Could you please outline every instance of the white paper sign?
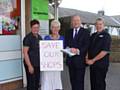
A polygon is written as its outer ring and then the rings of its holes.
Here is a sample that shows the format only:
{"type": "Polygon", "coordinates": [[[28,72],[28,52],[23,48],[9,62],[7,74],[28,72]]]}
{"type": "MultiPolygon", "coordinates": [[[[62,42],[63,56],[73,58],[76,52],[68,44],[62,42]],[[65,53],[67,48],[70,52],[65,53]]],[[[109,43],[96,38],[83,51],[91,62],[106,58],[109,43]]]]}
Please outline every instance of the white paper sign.
{"type": "Polygon", "coordinates": [[[41,27],[40,28],[40,32],[39,30],[40,35],[45,35],[45,36],[49,34],[49,26],[48,28],[49,24],[49,21],[47,20],[40,20],[41,27]]]}
{"type": "Polygon", "coordinates": [[[47,40],[43,41],[40,41],[40,45],[39,43],[40,47],[40,70],[43,71],[62,71],[63,69],[63,53],[61,51],[63,48],[63,41],[61,40],[47,40]]]}

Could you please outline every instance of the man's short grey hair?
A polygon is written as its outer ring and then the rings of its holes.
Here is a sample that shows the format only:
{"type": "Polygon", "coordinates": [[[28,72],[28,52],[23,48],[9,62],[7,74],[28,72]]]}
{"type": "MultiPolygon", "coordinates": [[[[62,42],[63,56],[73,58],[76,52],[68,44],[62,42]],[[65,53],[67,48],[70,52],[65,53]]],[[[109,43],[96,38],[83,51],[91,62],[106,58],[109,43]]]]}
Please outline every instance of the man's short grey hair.
{"type": "Polygon", "coordinates": [[[74,14],[71,18],[71,21],[74,17],[78,17],[81,18],[80,15],[75,14],[75,16],[74,14]]]}
{"type": "Polygon", "coordinates": [[[102,17],[98,17],[100,18],[97,18],[95,23],[96,25],[97,21],[102,21],[105,25],[105,21],[102,17]]]}
{"type": "Polygon", "coordinates": [[[61,24],[58,20],[53,20],[51,23],[50,29],[51,28],[52,30],[52,26],[56,25],[57,26],[58,26],[60,30],[61,24]]]}

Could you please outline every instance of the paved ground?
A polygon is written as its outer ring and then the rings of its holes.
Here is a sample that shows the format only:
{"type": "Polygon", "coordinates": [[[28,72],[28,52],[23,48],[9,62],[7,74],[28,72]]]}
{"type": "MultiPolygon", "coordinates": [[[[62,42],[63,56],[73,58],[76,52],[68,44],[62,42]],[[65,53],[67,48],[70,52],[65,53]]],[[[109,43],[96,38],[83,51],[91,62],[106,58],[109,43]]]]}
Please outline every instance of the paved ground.
{"type": "MultiPolygon", "coordinates": [[[[107,80],[106,78],[107,84],[107,90],[120,90],[120,63],[112,63],[110,66],[109,71],[107,75],[107,80]]],[[[62,71],[62,77],[64,90],[72,90],[70,88],[69,77],[68,70],[66,66],[65,65],[65,69],[63,73],[62,71]]],[[[85,84],[85,90],[90,90],[90,86],[89,75],[89,68],[86,69],[85,84]]],[[[20,90],[27,90],[25,89],[17,89],[20,90]]]]}

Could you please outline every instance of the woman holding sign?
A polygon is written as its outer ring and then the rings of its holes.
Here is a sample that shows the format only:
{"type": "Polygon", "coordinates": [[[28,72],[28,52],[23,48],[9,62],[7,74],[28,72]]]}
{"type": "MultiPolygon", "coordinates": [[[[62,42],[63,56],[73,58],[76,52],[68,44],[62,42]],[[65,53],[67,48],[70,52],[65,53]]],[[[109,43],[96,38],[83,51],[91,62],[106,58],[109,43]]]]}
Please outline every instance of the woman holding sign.
{"type": "MultiPolygon", "coordinates": [[[[60,71],[44,71],[43,73],[42,71],[41,85],[41,90],[61,90],[64,88],[62,88],[61,73],[60,71]]],[[[64,40],[64,37],[59,35],[60,26],[60,22],[56,20],[53,20],[51,23],[51,32],[52,34],[45,37],[45,40],[64,40]]]]}

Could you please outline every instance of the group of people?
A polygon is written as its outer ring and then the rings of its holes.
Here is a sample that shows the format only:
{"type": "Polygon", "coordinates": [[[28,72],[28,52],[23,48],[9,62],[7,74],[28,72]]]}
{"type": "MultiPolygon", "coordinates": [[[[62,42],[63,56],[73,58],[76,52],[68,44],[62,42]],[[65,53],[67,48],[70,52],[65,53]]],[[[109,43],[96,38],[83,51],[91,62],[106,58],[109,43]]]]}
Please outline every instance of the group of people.
{"type": "Polygon", "coordinates": [[[59,34],[60,29],[61,25],[59,21],[58,20],[54,20],[51,22],[50,31],[51,29],[51,34],[46,36],[45,37],[44,39],[39,35],[40,24],[38,20],[32,20],[30,23],[31,28],[31,32],[28,34],[26,36],[23,41],[23,43],[24,63],[26,72],[27,80],[27,90],[38,90],[38,88],[41,88],[41,90],[64,90],[63,86],[62,88],[61,72],[59,71],[45,71],[41,72],[40,69],[40,58],[39,49],[40,49],[39,45],[39,41],[41,40],[63,40],[64,44],[64,48],[68,48],[69,47],[71,52],[75,54],[74,56],[70,56],[66,55],[66,63],[68,67],[71,85],[72,90],[84,90],[84,82],[85,70],[86,66],[90,66],[90,76],[91,86],[91,90],[106,90],[106,84],[105,80],[109,65],[109,58],[111,42],[111,36],[106,32],[104,27],[105,23],[103,19],[101,18],[96,19],[95,25],[96,27],[96,32],[91,35],[88,30],[82,27],[81,20],[80,16],[76,15],[71,18],[71,22],[72,28],[68,30],[66,30],[65,35],[64,37],[59,34]],[[78,53],[79,51],[79,55],[78,53]]]}

